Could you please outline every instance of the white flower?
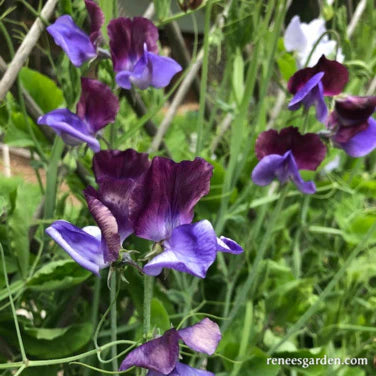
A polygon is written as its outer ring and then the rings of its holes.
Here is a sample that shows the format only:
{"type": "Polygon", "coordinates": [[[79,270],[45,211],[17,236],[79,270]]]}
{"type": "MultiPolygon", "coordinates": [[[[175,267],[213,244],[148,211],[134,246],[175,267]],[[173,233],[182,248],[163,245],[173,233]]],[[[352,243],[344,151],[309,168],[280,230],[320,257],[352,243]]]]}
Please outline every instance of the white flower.
{"type": "MultiPolygon", "coordinates": [[[[295,51],[299,68],[303,68],[311,52],[316,43],[322,35],[322,34],[326,32],[325,21],[321,18],[315,19],[308,23],[301,22],[299,16],[294,16],[287,27],[284,36],[284,41],[285,47],[288,52],[295,51]]],[[[336,41],[330,40],[327,34],[320,41],[316,47],[307,65],[308,66],[314,66],[323,54],[327,57],[333,55],[334,57],[336,50],[336,41]]],[[[336,60],[343,63],[344,57],[340,48],[339,48],[336,60]]]]}

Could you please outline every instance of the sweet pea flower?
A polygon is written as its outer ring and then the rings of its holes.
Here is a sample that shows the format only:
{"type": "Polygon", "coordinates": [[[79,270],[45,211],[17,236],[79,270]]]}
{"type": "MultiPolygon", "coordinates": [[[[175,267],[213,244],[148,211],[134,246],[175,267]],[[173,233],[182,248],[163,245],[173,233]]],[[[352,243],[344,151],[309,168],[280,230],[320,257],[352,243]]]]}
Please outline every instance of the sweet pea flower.
{"type": "Polygon", "coordinates": [[[161,337],[151,340],[131,351],[122,362],[119,370],[124,371],[134,366],[148,369],[147,376],[161,376],[165,375],[172,376],[215,376],[212,372],[207,371],[194,368],[179,362],[179,340],[181,340],[189,347],[195,351],[209,355],[213,355],[221,338],[221,334],[218,325],[210,319],[206,318],[196,324],[184,329],[177,330],[173,328],[165,332],[161,337]]]}
{"type": "Polygon", "coordinates": [[[171,58],[158,55],[158,49],[157,42],[159,38],[158,30],[150,20],[141,17],[129,18],[120,17],[111,21],[108,26],[108,33],[110,40],[110,47],[114,70],[117,74],[116,81],[119,86],[125,89],[131,89],[132,84],[141,89],[145,89],[151,86],[157,88],[162,88],[167,86],[175,74],[181,71],[181,66],[171,58]]]}
{"type": "Polygon", "coordinates": [[[198,277],[204,278],[209,267],[214,262],[218,251],[237,254],[244,251],[234,240],[223,237],[218,239],[210,222],[206,220],[193,223],[193,208],[200,199],[209,192],[213,167],[203,159],[197,158],[193,161],[184,161],[177,163],[169,159],[161,157],[154,157],[149,169],[138,181],[130,200],[130,217],[136,236],[159,243],[162,247],[163,251],[146,264],[143,269],[144,273],[155,276],[161,273],[164,267],[191,274],[198,277]]]}
{"type": "Polygon", "coordinates": [[[119,107],[119,103],[117,98],[111,91],[109,87],[96,80],[85,78],[81,78],[82,92],[76,110],[76,115],[67,109],[56,109],[42,116],[38,120],[38,124],[42,124],[50,126],[64,141],[67,145],[75,146],[86,142],[91,149],[95,152],[100,151],[100,145],[95,136],[97,132],[107,125],[115,120],[119,107]]]}
{"type": "Polygon", "coordinates": [[[279,133],[275,130],[269,130],[261,133],[257,139],[256,144],[256,155],[259,161],[252,173],[252,179],[255,184],[262,186],[268,185],[276,178],[283,184],[291,179],[300,191],[306,194],[313,194],[316,190],[315,184],[311,181],[305,182],[301,177],[299,170],[316,170],[326,155],[326,147],[321,141],[318,135],[311,133],[301,135],[296,127],[283,128],[279,133]]]}
{"type": "Polygon", "coordinates": [[[305,68],[298,71],[288,80],[288,89],[290,93],[294,95],[288,106],[289,109],[293,111],[298,110],[303,104],[305,111],[308,111],[309,107],[314,105],[316,109],[316,117],[320,122],[325,123],[328,113],[327,107],[324,100],[324,96],[332,96],[340,94],[348,81],[348,71],[345,66],[338,62],[333,60],[328,60],[323,54],[317,64],[311,68],[305,68]]]}
{"type": "Polygon", "coordinates": [[[76,25],[70,15],[64,15],[58,18],[54,23],[47,27],[47,30],[54,40],[56,44],[60,46],[67,55],[73,65],[80,67],[85,62],[97,56],[97,47],[101,41],[102,37],[100,30],[104,22],[105,18],[103,13],[99,6],[92,0],[85,0],[86,9],[88,10],[91,26],[89,35],[88,35],[76,25]]]}
{"type": "MultiPolygon", "coordinates": [[[[315,19],[308,23],[301,22],[300,17],[296,15],[291,20],[285,31],[284,40],[286,51],[291,52],[296,52],[296,56],[298,65],[301,69],[307,63],[307,66],[312,66],[316,64],[321,56],[324,55],[328,56],[334,54],[336,50],[336,42],[329,39],[328,35],[321,36],[327,31],[325,25],[325,20],[321,18],[315,19]],[[314,47],[315,48],[308,62],[307,60],[314,47]]],[[[336,61],[343,62],[344,57],[340,48],[339,49],[336,57],[336,61]]]]}
{"type": "Polygon", "coordinates": [[[335,144],[345,150],[346,153],[353,157],[360,157],[366,155],[376,148],[376,122],[371,116],[374,112],[376,108],[376,96],[363,97],[357,96],[348,96],[347,98],[336,99],[334,111],[330,114],[327,125],[330,130],[334,131],[332,139],[335,144]]]}

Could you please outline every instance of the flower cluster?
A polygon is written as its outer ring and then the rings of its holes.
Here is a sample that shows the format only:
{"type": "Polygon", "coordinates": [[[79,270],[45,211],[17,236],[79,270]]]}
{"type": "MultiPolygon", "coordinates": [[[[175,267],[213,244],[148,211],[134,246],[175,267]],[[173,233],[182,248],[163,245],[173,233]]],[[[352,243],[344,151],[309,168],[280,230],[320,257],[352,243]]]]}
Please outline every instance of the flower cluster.
{"type": "MultiPolygon", "coordinates": [[[[376,148],[376,122],[371,116],[376,107],[376,97],[338,96],[343,90],[349,79],[349,74],[345,66],[322,55],[315,66],[302,69],[296,72],[288,82],[288,90],[293,96],[288,106],[291,111],[295,111],[302,107],[304,114],[308,116],[309,107],[315,106],[317,120],[326,126],[326,133],[321,132],[321,137],[326,137],[328,142],[336,147],[341,148],[349,155],[353,157],[364,156],[376,148]],[[324,96],[335,97],[334,111],[329,112],[324,96]]],[[[279,132],[272,130],[261,133],[256,142],[256,155],[259,161],[252,173],[252,179],[258,185],[263,186],[268,184],[276,177],[282,184],[291,179],[300,191],[307,194],[312,194],[317,190],[313,181],[304,182],[298,170],[310,170],[315,171],[324,159],[326,155],[327,148],[318,134],[310,133],[300,134],[298,128],[288,127],[279,132]]]]}

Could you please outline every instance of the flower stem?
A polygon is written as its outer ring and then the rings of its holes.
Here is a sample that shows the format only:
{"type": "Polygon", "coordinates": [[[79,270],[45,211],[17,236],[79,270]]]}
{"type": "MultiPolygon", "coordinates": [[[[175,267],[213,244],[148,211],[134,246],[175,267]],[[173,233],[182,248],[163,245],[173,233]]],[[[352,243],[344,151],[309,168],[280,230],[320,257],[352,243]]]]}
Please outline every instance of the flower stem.
{"type": "MultiPolygon", "coordinates": [[[[114,342],[117,340],[117,316],[116,293],[116,271],[112,270],[110,285],[110,294],[111,314],[111,341],[114,342]]],[[[113,360],[112,361],[112,367],[114,371],[118,371],[118,361],[116,357],[117,353],[117,347],[116,345],[111,348],[111,352],[113,360]]],[[[111,273],[111,268],[110,271],[111,273]]]]}
{"type": "Polygon", "coordinates": [[[18,340],[22,358],[24,364],[27,362],[27,359],[25,351],[21,334],[17,317],[14,303],[11,290],[10,289],[8,277],[5,260],[5,257],[2,245],[0,244],[0,249],[2,261],[3,270],[4,274],[4,278],[6,285],[11,306],[12,313],[16,330],[18,340]]]}
{"type": "Polygon", "coordinates": [[[153,277],[149,276],[145,274],[144,277],[144,296],[143,325],[144,339],[147,339],[150,329],[151,304],[151,301],[153,293],[153,277]]]}

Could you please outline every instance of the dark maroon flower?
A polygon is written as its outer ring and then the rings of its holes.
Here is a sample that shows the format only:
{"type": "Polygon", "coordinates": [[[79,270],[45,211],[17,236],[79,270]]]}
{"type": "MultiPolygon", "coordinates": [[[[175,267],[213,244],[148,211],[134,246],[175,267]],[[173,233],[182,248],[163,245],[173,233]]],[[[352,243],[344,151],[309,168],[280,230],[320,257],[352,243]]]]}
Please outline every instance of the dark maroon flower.
{"type": "Polygon", "coordinates": [[[299,170],[316,170],[319,165],[325,157],[326,153],[326,147],[321,141],[318,135],[311,133],[301,135],[296,127],[288,127],[278,132],[274,130],[265,131],[260,134],[256,142],[256,156],[260,161],[252,172],[252,180],[258,185],[264,186],[269,184],[274,178],[278,178],[282,184],[291,179],[303,193],[310,194],[315,192],[315,186],[313,182],[304,182],[299,174],[299,170]]]}
{"type": "Polygon", "coordinates": [[[375,132],[374,127],[375,122],[371,116],[375,110],[376,106],[376,96],[365,97],[353,96],[349,96],[345,98],[336,100],[334,111],[330,115],[327,124],[328,128],[334,132],[332,139],[336,145],[344,149],[350,156],[357,157],[363,156],[369,153],[375,148],[376,144],[375,132]]]}
{"type": "Polygon", "coordinates": [[[38,124],[42,124],[50,126],[68,145],[74,146],[86,142],[91,149],[95,152],[100,151],[100,145],[95,136],[98,131],[115,120],[119,107],[119,103],[117,98],[111,91],[109,87],[99,81],[82,77],[81,82],[82,89],[80,99],[77,106],[77,114],[72,113],[69,109],[56,109],[42,116],[38,120],[38,124]]]}
{"type": "Polygon", "coordinates": [[[289,105],[289,109],[294,111],[298,109],[303,105],[307,111],[310,106],[315,105],[316,109],[316,116],[319,121],[324,122],[327,116],[327,108],[324,100],[324,96],[331,96],[340,94],[348,81],[348,71],[344,65],[336,61],[326,59],[324,55],[322,56],[314,67],[305,68],[298,71],[292,76],[288,82],[288,89],[294,96],[289,105]]]}
{"type": "Polygon", "coordinates": [[[158,49],[157,42],[159,37],[158,30],[150,20],[141,17],[129,18],[120,17],[111,21],[108,26],[108,32],[110,39],[110,48],[115,72],[117,72],[116,81],[120,87],[127,89],[131,89],[132,84],[143,90],[150,86],[158,88],[162,88],[168,85],[174,75],[182,69],[180,65],[170,58],[158,55],[158,49]]]}

